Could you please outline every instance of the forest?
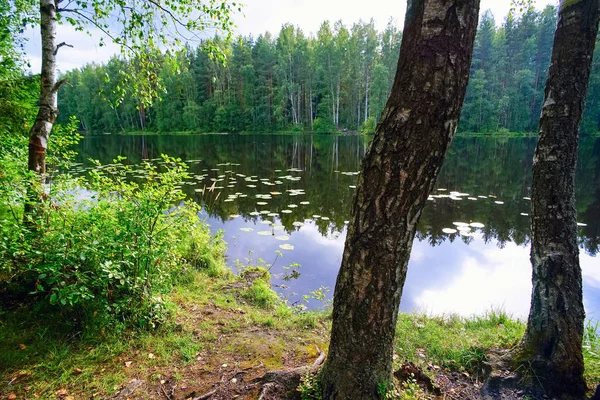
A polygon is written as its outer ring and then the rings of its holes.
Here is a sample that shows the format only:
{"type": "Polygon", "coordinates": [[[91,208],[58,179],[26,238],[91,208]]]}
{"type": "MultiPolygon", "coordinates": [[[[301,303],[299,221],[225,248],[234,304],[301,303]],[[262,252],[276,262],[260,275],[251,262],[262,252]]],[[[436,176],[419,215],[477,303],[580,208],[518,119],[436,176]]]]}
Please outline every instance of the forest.
{"type": "MultiPolygon", "coordinates": [[[[82,131],[94,134],[132,131],[175,132],[304,132],[327,133],[353,131],[372,133],[390,92],[396,68],[402,33],[391,20],[381,33],[372,20],[347,26],[341,22],[323,22],[315,37],[289,24],[284,24],[276,37],[267,32],[257,36],[239,37],[230,42],[216,37],[213,42],[221,47],[227,58],[226,64],[210,58],[201,48],[187,47],[184,51],[155,54],[163,87],[152,106],[144,107],[139,99],[125,93],[126,82],[121,79],[120,72],[126,68],[122,59],[115,57],[105,65],[91,64],[65,74],[69,83],[63,86],[58,97],[62,123],[71,115],[79,119],[82,131]]],[[[536,132],[541,109],[551,52],[557,12],[553,5],[541,10],[532,10],[518,17],[509,16],[499,25],[490,10],[481,16],[474,49],[470,80],[458,131],[484,133],[536,132]]],[[[582,124],[582,134],[595,134],[600,128],[600,60],[594,59],[586,110],[582,124]]]]}
{"type": "MultiPolygon", "coordinates": [[[[278,36],[233,37],[233,16],[242,6],[231,1],[147,0],[0,0],[0,373],[2,398],[225,399],[355,399],[420,400],[437,398],[600,399],[599,280],[589,266],[598,253],[600,139],[579,137],[598,135],[599,61],[593,59],[600,21],[600,0],[569,0],[540,11],[525,9],[497,24],[491,12],[479,13],[480,0],[409,0],[402,33],[391,22],[379,33],[373,20],[352,25],[324,22],[315,37],[285,23],[278,36]],[[427,280],[442,283],[435,291],[491,307],[469,315],[459,306],[439,316],[414,308],[399,312],[411,261],[420,259],[414,239],[446,252],[423,263],[427,280]],[[68,43],[57,32],[62,23],[80,32],[99,27],[122,51],[105,65],[90,65],[61,75],[57,55],[68,43]],[[485,302],[486,287],[524,286],[529,315],[512,315],[501,300],[485,302]],[[26,27],[39,28],[42,46],[40,75],[27,74],[26,27]],[[223,32],[196,47],[170,36],[169,28],[196,34],[223,32]],[[518,256],[532,267],[509,272],[505,281],[496,273],[518,256]],[[337,276],[331,301],[317,270],[337,276]],[[255,132],[249,135],[146,135],[147,133],[255,132]],[[289,295],[284,292],[301,276],[311,287],[289,295]],[[314,300],[324,304],[312,310],[303,303],[314,300]],[[504,137],[537,132],[537,138],[504,137]],[[236,260],[231,254],[251,242],[236,260]],[[484,269],[482,254],[494,262],[484,269]],[[457,130],[471,136],[454,140],[457,130]],[[263,135],[259,133],[295,133],[299,135],[263,135]],[[468,285],[454,285],[464,276],[468,285]]],[[[434,287],[420,279],[413,292],[432,293],[434,287]]]]}

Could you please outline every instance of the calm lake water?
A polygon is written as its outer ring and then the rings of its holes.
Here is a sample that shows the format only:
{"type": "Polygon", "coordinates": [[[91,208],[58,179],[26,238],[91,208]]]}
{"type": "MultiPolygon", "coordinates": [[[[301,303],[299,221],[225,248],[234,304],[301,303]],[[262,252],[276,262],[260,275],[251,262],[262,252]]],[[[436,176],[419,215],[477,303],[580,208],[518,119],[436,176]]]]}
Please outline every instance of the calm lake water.
{"type": "MultiPolygon", "coordinates": [[[[331,299],[341,259],[359,165],[369,140],[355,136],[336,137],[272,135],[200,135],[196,136],[113,136],[84,138],[79,147],[79,162],[88,163],[89,157],[108,164],[118,155],[126,156],[131,164],[166,154],[188,161],[193,178],[182,187],[190,198],[203,205],[204,215],[214,232],[222,228],[228,245],[228,262],[233,268],[235,260],[271,263],[277,258],[271,271],[279,292],[293,303],[305,303],[303,296],[323,287],[330,288],[326,298],[331,299]],[[294,270],[300,273],[299,279],[284,280],[294,270]]],[[[529,260],[530,232],[529,225],[531,168],[536,139],[456,138],[439,177],[436,187],[424,211],[413,248],[401,306],[401,311],[420,311],[432,314],[454,313],[465,315],[482,313],[492,308],[501,308],[522,319],[528,315],[531,287],[531,268],[529,260]],[[456,223],[474,223],[474,228],[447,233],[458,228],[456,223]]],[[[600,260],[597,256],[600,246],[600,139],[585,139],[580,146],[577,179],[577,204],[582,267],[584,280],[584,301],[588,318],[600,321],[600,260]]],[[[320,307],[321,302],[311,299],[305,304],[310,308],[320,307]]]]}

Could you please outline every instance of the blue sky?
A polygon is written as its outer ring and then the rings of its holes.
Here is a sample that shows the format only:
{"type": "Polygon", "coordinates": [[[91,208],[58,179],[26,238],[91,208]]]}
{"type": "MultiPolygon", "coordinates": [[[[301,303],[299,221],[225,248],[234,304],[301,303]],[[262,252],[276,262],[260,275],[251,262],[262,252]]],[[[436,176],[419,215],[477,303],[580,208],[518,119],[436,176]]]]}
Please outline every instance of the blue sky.
{"type": "MultiPolygon", "coordinates": [[[[245,35],[252,34],[256,36],[266,31],[276,34],[284,23],[289,22],[300,27],[307,33],[315,33],[324,20],[335,21],[341,19],[348,26],[357,21],[374,19],[378,29],[383,29],[391,18],[395,20],[397,26],[402,27],[406,8],[406,0],[371,0],[367,2],[354,0],[244,0],[243,14],[235,17],[237,33],[245,35]]],[[[76,31],[71,27],[63,25],[58,29],[58,41],[72,44],[74,48],[62,48],[58,56],[58,66],[61,73],[91,62],[104,63],[114,54],[118,52],[118,47],[110,43],[104,47],[98,47],[98,32],[94,32],[92,37],[76,31]]],[[[40,66],[40,48],[39,29],[26,31],[27,42],[26,49],[30,62],[32,72],[38,73],[40,66]]],[[[481,0],[481,12],[490,9],[494,13],[497,23],[502,23],[511,6],[511,0],[481,0]]],[[[536,7],[541,9],[548,4],[557,4],[557,0],[535,0],[536,7]]]]}

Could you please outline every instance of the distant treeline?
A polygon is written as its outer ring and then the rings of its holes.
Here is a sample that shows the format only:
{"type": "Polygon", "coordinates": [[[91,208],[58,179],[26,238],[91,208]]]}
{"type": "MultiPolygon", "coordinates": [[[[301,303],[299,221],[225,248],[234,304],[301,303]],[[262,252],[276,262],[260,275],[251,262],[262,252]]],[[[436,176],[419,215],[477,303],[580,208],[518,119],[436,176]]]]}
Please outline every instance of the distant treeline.
{"type": "MultiPolygon", "coordinates": [[[[298,28],[286,23],[275,38],[267,32],[256,37],[239,37],[231,43],[215,38],[227,56],[227,65],[212,60],[199,47],[180,54],[164,53],[155,56],[163,86],[159,92],[159,99],[150,107],[143,107],[139,100],[129,95],[119,96],[123,88],[135,83],[123,83],[118,72],[125,68],[125,61],[115,57],[105,65],[89,65],[65,74],[70,83],[63,86],[59,95],[61,119],[73,114],[79,118],[82,130],[92,133],[135,131],[145,130],[163,132],[185,131],[202,132],[236,132],[313,131],[317,133],[344,131],[372,132],[390,93],[396,68],[402,34],[391,21],[383,32],[377,32],[373,20],[357,23],[348,28],[341,22],[323,22],[316,36],[306,35],[298,28]]],[[[470,80],[461,120],[460,132],[536,132],[544,94],[544,89],[551,53],[557,13],[556,7],[548,6],[542,11],[530,11],[518,17],[510,16],[498,27],[490,10],[482,15],[475,45],[470,80]]],[[[594,60],[586,111],[582,125],[584,135],[600,131],[600,60],[594,60]]]]}

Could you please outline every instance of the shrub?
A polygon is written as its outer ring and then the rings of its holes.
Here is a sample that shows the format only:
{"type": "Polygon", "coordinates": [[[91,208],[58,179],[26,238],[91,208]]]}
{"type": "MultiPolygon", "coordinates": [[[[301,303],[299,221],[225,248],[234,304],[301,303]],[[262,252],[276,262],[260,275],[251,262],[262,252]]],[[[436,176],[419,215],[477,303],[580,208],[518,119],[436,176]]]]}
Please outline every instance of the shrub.
{"type": "Polygon", "coordinates": [[[327,118],[316,118],[313,122],[313,132],[317,134],[330,134],[337,133],[337,130],[332,120],[327,118]]]}
{"type": "Polygon", "coordinates": [[[162,296],[168,292],[179,275],[188,267],[205,268],[213,275],[221,273],[224,268],[223,262],[224,244],[221,235],[211,236],[207,225],[198,218],[199,207],[195,203],[183,201],[185,196],[178,186],[187,177],[186,166],[179,160],[164,156],[161,168],[147,163],[143,166],[145,181],[138,183],[129,181],[127,177],[132,168],[121,163],[122,158],[107,166],[98,165],[91,173],[88,180],[65,179],[54,185],[50,197],[52,201],[43,201],[33,230],[21,225],[18,217],[9,224],[3,223],[0,242],[0,273],[28,290],[34,299],[47,304],[63,315],[71,315],[81,328],[117,322],[124,326],[155,327],[164,321],[168,307],[162,296]]]}
{"type": "Polygon", "coordinates": [[[360,133],[365,134],[374,134],[376,129],[376,123],[375,118],[372,116],[365,121],[361,124],[360,129],[360,133]]]}

